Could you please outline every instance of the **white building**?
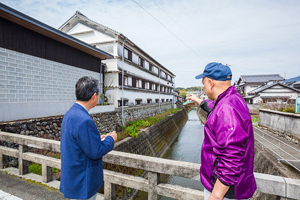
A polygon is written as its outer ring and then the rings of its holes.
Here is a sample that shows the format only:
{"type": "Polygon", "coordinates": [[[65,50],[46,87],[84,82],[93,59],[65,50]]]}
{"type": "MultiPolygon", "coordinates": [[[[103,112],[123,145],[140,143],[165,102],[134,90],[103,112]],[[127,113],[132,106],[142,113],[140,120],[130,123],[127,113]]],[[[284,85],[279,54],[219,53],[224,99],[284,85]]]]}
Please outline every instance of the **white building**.
{"type": "Polygon", "coordinates": [[[123,89],[124,106],[154,103],[163,102],[175,102],[175,96],[174,92],[175,84],[175,75],[149,55],[125,36],[118,32],[91,20],[79,12],[78,11],[58,29],[74,37],[111,54],[115,57],[113,58],[102,61],[107,66],[104,83],[106,90],[107,88],[106,94],[108,102],[114,104],[116,108],[122,106],[122,68],[123,64],[122,60],[123,50],[123,42],[124,44],[124,91],[123,89]]]}
{"type": "Polygon", "coordinates": [[[100,72],[101,60],[108,58],[112,58],[113,56],[99,49],[89,45],[73,37],[34,19],[7,6],[0,3],[0,97],[0,122],[5,121],[63,115],[75,103],[76,99],[74,88],[76,83],[79,78],[86,75],[91,76],[100,81],[102,73],[100,72]]]}
{"type": "Polygon", "coordinates": [[[241,75],[238,81],[234,84],[236,87],[238,92],[244,97],[248,96],[248,94],[249,92],[270,82],[281,82],[285,79],[278,74],[264,74],[262,75],[241,75]]]}
{"type": "Polygon", "coordinates": [[[295,88],[279,82],[275,82],[277,83],[270,83],[263,86],[257,88],[257,89],[250,91],[248,96],[244,97],[247,103],[253,104],[264,103],[291,103],[291,104],[295,103],[296,98],[300,96],[300,90],[299,90],[295,88]]]}

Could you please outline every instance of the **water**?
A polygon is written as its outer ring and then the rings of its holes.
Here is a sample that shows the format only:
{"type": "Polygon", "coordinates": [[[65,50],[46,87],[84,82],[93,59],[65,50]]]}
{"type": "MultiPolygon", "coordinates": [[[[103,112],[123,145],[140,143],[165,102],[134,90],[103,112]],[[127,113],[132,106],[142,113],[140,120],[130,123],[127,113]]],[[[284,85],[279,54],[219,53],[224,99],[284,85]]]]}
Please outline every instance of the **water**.
{"type": "MultiPolygon", "coordinates": [[[[201,155],[201,147],[203,142],[204,136],[204,125],[200,121],[195,111],[191,111],[187,122],[180,133],[175,141],[172,145],[167,151],[164,155],[163,158],[174,160],[190,162],[197,163],[201,163],[200,157],[201,155]]],[[[193,180],[176,176],[172,176],[161,174],[161,182],[166,182],[171,184],[178,185],[185,187],[202,190],[203,192],[203,187],[200,181],[193,180]]],[[[141,191],[136,199],[136,200],[140,199],[143,200],[147,199],[147,193],[141,191]]],[[[171,200],[172,198],[165,197],[161,197],[161,200],[171,200]]]]}

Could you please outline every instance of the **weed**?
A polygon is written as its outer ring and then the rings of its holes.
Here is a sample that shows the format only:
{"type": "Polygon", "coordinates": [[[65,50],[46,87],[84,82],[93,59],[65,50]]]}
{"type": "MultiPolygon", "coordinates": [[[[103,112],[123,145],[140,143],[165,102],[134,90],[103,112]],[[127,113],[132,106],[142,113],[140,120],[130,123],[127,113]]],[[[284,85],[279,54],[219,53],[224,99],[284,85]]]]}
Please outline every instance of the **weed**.
{"type": "MultiPolygon", "coordinates": [[[[40,175],[42,175],[42,166],[41,164],[33,163],[30,165],[29,166],[29,172],[40,175]]],[[[52,172],[55,173],[60,172],[60,169],[54,168],[52,168],[52,172]]]]}

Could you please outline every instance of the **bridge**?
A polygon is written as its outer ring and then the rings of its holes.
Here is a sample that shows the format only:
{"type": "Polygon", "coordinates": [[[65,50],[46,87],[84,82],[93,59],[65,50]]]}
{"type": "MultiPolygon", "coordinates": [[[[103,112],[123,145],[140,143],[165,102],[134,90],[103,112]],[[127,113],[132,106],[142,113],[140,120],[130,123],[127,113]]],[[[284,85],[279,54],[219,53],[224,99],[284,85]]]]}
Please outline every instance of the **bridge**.
{"type": "MultiPolygon", "coordinates": [[[[203,199],[203,192],[198,190],[160,182],[160,174],[165,174],[199,180],[199,174],[200,164],[178,161],[140,155],[115,151],[111,151],[110,153],[103,157],[103,162],[144,170],[148,172],[147,178],[128,175],[108,170],[104,170],[104,199],[110,200],[116,198],[116,185],[119,185],[143,191],[148,192],[148,199],[153,200],[158,200],[160,195],[177,199],[203,199]]],[[[21,176],[27,174],[29,161],[32,162],[42,164],[42,176],[40,182],[45,183],[52,183],[52,187],[58,187],[59,181],[53,180],[52,173],[52,168],[56,168],[60,169],[61,165],[60,159],[50,157],[30,152],[28,152],[28,148],[31,147],[52,151],[60,153],[60,142],[52,140],[4,132],[0,132],[0,140],[18,144],[20,149],[16,149],[0,146],[0,168],[3,169],[7,164],[7,156],[18,158],[19,167],[18,168],[18,174],[21,176]]],[[[258,191],[268,194],[276,195],[280,197],[296,199],[300,199],[300,180],[265,174],[255,173],[255,175],[258,191]]],[[[6,168],[7,171],[11,169],[6,168]]]]}

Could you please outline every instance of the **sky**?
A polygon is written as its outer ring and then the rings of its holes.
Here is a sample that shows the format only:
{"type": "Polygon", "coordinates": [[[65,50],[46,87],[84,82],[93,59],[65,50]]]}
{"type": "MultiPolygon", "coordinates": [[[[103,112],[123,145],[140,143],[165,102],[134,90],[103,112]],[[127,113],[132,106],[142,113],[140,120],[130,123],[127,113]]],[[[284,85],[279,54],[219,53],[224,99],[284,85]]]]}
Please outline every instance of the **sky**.
{"type": "Polygon", "coordinates": [[[0,2],[55,28],[59,27],[78,11],[90,19],[117,31],[126,36],[166,68],[176,75],[175,82],[176,87],[201,86],[201,80],[196,80],[195,76],[202,73],[206,65],[211,62],[219,62],[229,65],[233,74],[233,82],[239,79],[240,75],[271,74],[279,74],[286,79],[300,76],[300,0],[249,0],[245,1],[235,0],[104,0],[12,0],[0,0],[0,2]]]}

